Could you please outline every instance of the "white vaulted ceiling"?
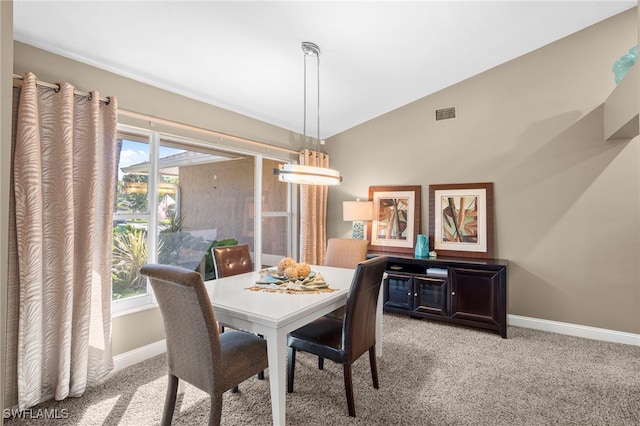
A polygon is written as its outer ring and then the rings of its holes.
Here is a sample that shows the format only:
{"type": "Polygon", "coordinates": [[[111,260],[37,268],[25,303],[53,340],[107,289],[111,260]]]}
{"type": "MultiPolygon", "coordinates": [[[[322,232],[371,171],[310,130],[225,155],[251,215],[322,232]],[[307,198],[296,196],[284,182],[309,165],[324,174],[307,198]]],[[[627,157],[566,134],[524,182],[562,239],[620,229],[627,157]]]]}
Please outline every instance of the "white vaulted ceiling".
{"type": "MultiPolygon", "coordinates": [[[[153,85],[301,133],[303,121],[303,55],[300,45],[302,41],[312,41],[320,46],[321,137],[326,138],[550,43],[637,5],[637,1],[392,1],[322,2],[228,1],[46,1],[14,0],[14,32],[16,40],[153,85]]],[[[315,127],[307,127],[308,134],[315,134],[315,127]]]]}

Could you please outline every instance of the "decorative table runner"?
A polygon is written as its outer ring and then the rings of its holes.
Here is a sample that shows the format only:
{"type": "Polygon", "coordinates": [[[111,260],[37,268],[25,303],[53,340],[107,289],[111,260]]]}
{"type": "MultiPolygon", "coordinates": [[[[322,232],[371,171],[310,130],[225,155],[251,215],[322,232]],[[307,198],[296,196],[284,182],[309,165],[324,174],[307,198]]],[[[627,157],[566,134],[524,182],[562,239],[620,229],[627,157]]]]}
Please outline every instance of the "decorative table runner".
{"type": "Polygon", "coordinates": [[[278,293],[297,294],[313,294],[337,291],[328,286],[321,274],[312,272],[308,277],[293,279],[289,279],[279,276],[276,271],[270,270],[262,270],[260,278],[255,285],[245,289],[251,291],[258,291],[278,293]]]}

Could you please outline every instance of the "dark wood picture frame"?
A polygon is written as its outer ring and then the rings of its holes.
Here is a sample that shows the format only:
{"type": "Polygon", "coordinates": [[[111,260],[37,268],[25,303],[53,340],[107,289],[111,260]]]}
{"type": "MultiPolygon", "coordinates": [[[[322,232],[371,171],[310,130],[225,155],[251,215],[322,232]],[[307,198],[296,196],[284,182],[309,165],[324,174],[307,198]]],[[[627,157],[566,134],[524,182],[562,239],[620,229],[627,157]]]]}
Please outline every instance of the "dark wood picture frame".
{"type": "Polygon", "coordinates": [[[416,238],[421,231],[420,227],[421,217],[421,186],[369,186],[369,200],[373,202],[374,219],[368,223],[367,228],[371,243],[370,250],[403,253],[413,253],[415,249],[416,238]],[[401,213],[397,214],[395,208],[398,204],[402,206],[401,213]],[[392,233],[387,231],[393,228],[394,238],[388,238],[392,233]],[[404,237],[396,238],[398,230],[404,237]],[[385,222],[386,226],[382,227],[385,222]]]}
{"type": "Polygon", "coordinates": [[[494,252],[494,195],[492,182],[477,183],[429,185],[429,222],[430,250],[434,250],[438,255],[458,257],[481,258],[493,258],[494,252]],[[467,215],[457,206],[466,202],[468,206],[467,215]],[[461,220],[467,224],[466,228],[456,222],[461,220]],[[471,230],[467,236],[462,235],[465,230],[471,230]]]}

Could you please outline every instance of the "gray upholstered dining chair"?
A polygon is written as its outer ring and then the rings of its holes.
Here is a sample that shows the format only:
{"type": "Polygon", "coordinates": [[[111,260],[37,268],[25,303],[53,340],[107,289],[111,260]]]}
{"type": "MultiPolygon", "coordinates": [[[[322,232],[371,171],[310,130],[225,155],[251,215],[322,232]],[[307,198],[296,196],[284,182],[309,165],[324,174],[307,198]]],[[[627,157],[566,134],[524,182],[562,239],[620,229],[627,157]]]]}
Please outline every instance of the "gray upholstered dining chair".
{"type": "Polygon", "coordinates": [[[324,316],[290,333],[287,338],[288,352],[288,392],[293,392],[296,351],[302,351],[317,355],[321,360],[326,358],[343,365],[345,390],[347,401],[349,416],[355,417],[355,409],[352,379],[352,363],[368,351],[373,384],[374,388],[379,388],[375,348],[376,338],[376,308],[380,287],[387,262],[387,257],[381,256],[361,262],[357,265],[351,285],[343,320],[334,317],[324,316]]]}
{"type": "Polygon", "coordinates": [[[230,331],[220,334],[214,311],[203,281],[199,273],[171,265],[147,264],[141,268],[141,273],[149,278],[163,317],[167,349],[168,385],[161,424],[170,426],[175,408],[179,379],[189,383],[210,395],[210,412],[209,425],[219,425],[221,420],[223,393],[268,367],[266,341],[252,334],[236,331],[230,331]]]}

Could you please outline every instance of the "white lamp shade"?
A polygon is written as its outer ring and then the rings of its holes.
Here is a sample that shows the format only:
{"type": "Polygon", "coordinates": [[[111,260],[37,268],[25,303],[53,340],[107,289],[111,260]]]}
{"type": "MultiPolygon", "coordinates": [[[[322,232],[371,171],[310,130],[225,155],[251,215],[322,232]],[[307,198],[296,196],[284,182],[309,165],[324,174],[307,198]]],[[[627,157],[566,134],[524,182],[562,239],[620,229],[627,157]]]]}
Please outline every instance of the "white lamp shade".
{"type": "Polygon", "coordinates": [[[278,174],[280,182],[288,182],[297,184],[316,185],[339,185],[342,179],[339,172],[336,170],[327,168],[304,165],[288,164],[284,164],[278,169],[274,169],[274,173],[278,174]]]}
{"type": "Polygon", "coordinates": [[[369,221],[373,219],[373,201],[344,201],[343,204],[343,221],[369,221]]]}

